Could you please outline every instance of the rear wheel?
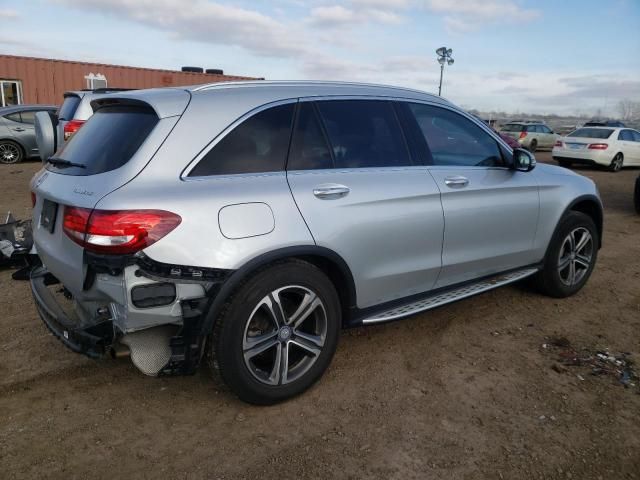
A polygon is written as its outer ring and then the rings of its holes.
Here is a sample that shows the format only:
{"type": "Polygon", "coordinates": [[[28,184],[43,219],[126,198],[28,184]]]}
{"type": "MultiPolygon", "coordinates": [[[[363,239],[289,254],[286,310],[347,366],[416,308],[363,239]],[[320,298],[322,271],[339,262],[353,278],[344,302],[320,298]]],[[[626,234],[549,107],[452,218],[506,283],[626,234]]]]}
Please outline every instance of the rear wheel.
{"type": "Polygon", "coordinates": [[[565,168],[569,168],[572,166],[572,162],[570,160],[566,160],[562,159],[563,160],[558,160],[559,165],[565,168]]]}
{"type": "Polygon", "coordinates": [[[7,164],[14,164],[19,162],[23,160],[24,155],[21,147],[16,143],[12,141],[8,140],[2,140],[0,143],[0,163],[7,164]]]}
{"type": "Polygon", "coordinates": [[[535,140],[532,140],[529,146],[528,150],[533,153],[534,152],[537,150],[537,140],[533,139],[535,140]]]}
{"type": "Polygon", "coordinates": [[[584,213],[578,212],[570,212],[561,221],[549,245],[542,270],[537,274],[535,280],[538,287],[542,292],[552,297],[561,298],[570,296],[578,292],[585,284],[591,275],[597,259],[599,240],[598,232],[592,219],[584,213]]]}
{"type": "Polygon", "coordinates": [[[241,399],[250,403],[267,405],[281,401],[301,393],[317,381],[330,363],[336,349],[341,321],[341,310],[337,294],[333,285],[326,275],[314,265],[297,260],[274,265],[257,273],[236,292],[224,308],[216,323],[211,344],[219,372],[225,382],[241,399]]]}
{"type": "Polygon", "coordinates": [[[610,165],[609,166],[609,170],[613,172],[618,172],[623,168],[623,164],[624,162],[622,153],[618,153],[613,159],[610,165]]]}

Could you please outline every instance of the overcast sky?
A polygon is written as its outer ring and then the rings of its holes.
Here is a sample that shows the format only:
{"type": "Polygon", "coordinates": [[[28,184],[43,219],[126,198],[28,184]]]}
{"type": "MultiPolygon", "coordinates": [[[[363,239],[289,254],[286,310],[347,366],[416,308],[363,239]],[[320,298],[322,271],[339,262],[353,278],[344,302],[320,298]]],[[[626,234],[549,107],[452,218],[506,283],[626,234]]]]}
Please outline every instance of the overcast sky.
{"type": "Polygon", "coordinates": [[[437,93],[439,70],[434,50],[443,45],[452,48],[455,65],[445,68],[443,95],[466,108],[538,113],[616,113],[616,103],[623,98],[640,101],[640,0],[325,0],[220,1],[215,0],[0,0],[0,53],[173,69],[186,65],[222,68],[228,73],[278,79],[339,79],[403,85],[437,93]]]}

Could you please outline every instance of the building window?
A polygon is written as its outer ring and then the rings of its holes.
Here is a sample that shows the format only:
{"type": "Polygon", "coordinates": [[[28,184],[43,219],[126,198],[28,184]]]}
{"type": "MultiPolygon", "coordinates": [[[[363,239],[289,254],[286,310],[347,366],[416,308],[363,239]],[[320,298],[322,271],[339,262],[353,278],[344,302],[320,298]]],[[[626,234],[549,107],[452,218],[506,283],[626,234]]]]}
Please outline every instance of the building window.
{"type": "Polygon", "coordinates": [[[16,105],[22,104],[22,86],[20,81],[12,80],[0,80],[0,84],[1,106],[16,105]]]}
{"type": "Polygon", "coordinates": [[[89,73],[85,77],[87,84],[87,88],[91,90],[101,88],[107,88],[107,79],[103,74],[99,74],[89,73]]]}

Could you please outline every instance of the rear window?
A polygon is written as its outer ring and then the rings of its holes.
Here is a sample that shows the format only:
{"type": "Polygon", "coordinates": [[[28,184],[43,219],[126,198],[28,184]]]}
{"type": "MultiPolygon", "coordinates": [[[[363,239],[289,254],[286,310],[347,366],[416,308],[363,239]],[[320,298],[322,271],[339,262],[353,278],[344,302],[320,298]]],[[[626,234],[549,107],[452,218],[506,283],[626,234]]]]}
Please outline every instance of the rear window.
{"type": "Polygon", "coordinates": [[[126,164],[139,148],[158,122],[158,118],[153,110],[149,108],[126,106],[112,106],[99,109],[65,145],[62,150],[57,153],[55,157],[61,161],[66,161],[82,166],[75,166],[48,164],[47,168],[58,173],[81,176],[98,174],[114,170],[126,164]]]}
{"type": "Polygon", "coordinates": [[[69,95],[71,96],[66,96],[62,104],[58,113],[58,118],[62,120],[72,120],[76,111],[81,100],[79,96],[73,95],[69,95]]]}
{"type": "Polygon", "coordinates": [[[520,124],[507,124],[501,127],[501,131],[508,132],[521,132],[525,130],[525,126],[520,124]]]}
{"type": "Polygon", "coordinates": [[[613,132],[613,129],[595,128],[580,128],[569,134],[568,137],[575,137],[590,138],[605,139],[609,138],[613,132]]]}

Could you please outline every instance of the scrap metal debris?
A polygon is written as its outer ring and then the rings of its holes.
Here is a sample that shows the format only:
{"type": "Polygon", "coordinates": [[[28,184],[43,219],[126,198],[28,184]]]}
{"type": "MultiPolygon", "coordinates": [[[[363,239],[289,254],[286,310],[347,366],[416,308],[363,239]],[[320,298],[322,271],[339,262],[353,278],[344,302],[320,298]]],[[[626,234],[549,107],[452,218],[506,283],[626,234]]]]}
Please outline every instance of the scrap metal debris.
{"type": "MultiPolygon", "coordinates": [[[[559,373],[567,372],[569,367],[583,367],[590,370],[590,374],[594,376],[611,376],[626,388],[636,388],[640,394],[640,378],[634,368],[634,363],[631,358],[631,354],[627,352],[612,354],[607,349],[597,350],[591,350],[587,348],[575,348],[566,337],[552,337],[542,345],[543,349],[557,352],[558,358],[558,363],[554,364],[552,368],[559,373]]],[[[585,379],[578,372],[577,377],[581,380],[585,379]]]]}
{"type": "Polygon", "coordinates": [[[29,255],[33,244],[32,227],[31,220],[16,220],[10,212],[6,216],[4,223],[0,224],[0,266],[18,266],[29,267],[30,262],[29,255]]]}

